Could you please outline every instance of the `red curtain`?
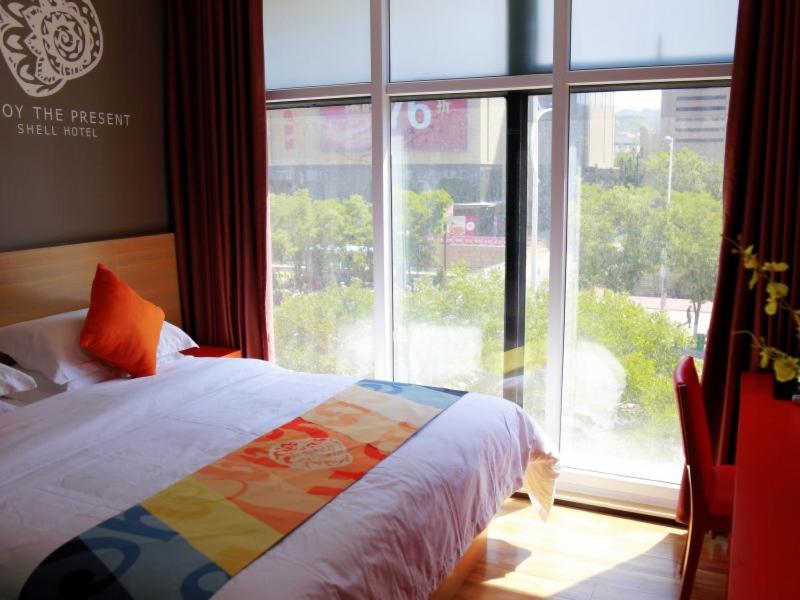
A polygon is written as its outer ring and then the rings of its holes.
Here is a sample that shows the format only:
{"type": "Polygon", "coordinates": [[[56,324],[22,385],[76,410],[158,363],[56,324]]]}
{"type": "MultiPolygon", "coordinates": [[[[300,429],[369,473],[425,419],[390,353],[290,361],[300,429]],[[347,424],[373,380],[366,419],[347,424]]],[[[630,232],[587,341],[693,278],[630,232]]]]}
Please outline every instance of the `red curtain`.
{"type": "Polygon", "coordinates": [[[174,217],[184,326],[200,343],[240,348],[247,357],[268,358],[267,301],[268,297],[266,143],[265,89],[262,20],[262,0],[223,1],[217,0],[172,0],[166,3],[167,71],[167,134],[170,190],[174,217]]]}
{"type": "MultiPolygon", "coordinates": [[[[800,58],[800,4],[793,0],[740,0],[728,119],[723,190],[724,214],[723,235],[733,240],[741,233],[746,244],[755,244],[761,258],[790,262],[791,270],[786,282],[792,288],[789,300],[793,306],[800,307],[800,248],[796,235],[800,226],[800,58]]],[[[745,330],[764,336],[770,344],[795,353],[799,350],[795,330],[786,313],[767,319],[762,310],[763,302],[748,286],[749,273],[744,272],[729,243],[723,241],[720,253],[720,269],[708,336],[702,383],[711,433],[719,462],[731,462],[734,456],[738,413],[739,380],[742,372],[757,368],[758,360],[748,337],[734,332],[745,330]]],[[[685,505],[679,507],[679,518],[686,516],[685,505]]]]}

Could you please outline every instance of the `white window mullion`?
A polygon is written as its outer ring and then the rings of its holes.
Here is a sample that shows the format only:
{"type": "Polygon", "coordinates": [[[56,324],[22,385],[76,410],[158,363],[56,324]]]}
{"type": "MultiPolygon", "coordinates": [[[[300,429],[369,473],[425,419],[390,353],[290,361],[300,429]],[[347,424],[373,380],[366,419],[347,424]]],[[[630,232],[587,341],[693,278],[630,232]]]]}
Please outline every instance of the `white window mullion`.
{"type": "Polygon", "coordinates": [[[390,101],[387,91],[389,72],[389,52],[388,23],[389,13],[388,0],[371,0],[371,78],[370,91],[372,106],[372,187],[374,254],[373,260],[374,278],[374,332],[375,376],[381,379],[393,379],[393,333],[391,209],[390,135],[390,101]]]}
{"type": "Polygon", "coordinates": [[[300,88],[268,89],[266,93],[267,104],[311,102],[321,100],[333,100],[340,99],[344,102],[354,99],[371,96],[372,86],[368,83],[358,84],[332,85],[300,88]]]}
{"type": "Polygon", "coordinates": [[[551,209],[548,340],[546,387],[545,430],[560,445],[561,429],[564,340],[564,325],[566,289],[566,256],[567,178],[569,143],[569,87],[568,78],[569,68],[571,0],[555,0],[554,25],[553,81],[551,209]]]}
{"type": "Polygon", "coordinates": [[[665,83],[684,82],[701,82],[726,81],[730,79],[732,70],[732,63],[723,63],[719,64],[699,64],[597,69],[567,71],[567,82],[572,86],[624,85],[649,84],[657,86],[665,83]]]}
{"type": "Polygon", "coordinates": [[[528,75],[494,76],[475,78],[434,80],[388,83],[388,91],[390,96],[444,95],[461,94],[475,94],[519,90],[548,90],[552,84],[552,76],[548,74],[532,74],[528,75]]]}

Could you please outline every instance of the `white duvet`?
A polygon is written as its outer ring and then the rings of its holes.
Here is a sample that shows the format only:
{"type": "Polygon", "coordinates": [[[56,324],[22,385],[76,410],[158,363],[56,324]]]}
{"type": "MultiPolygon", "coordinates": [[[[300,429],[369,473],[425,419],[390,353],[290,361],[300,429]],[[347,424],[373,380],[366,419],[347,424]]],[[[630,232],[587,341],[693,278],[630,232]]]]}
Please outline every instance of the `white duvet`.
{"type": "MultiPolygon", "coordinates": [[[[0,415],[0,598],[15,598],[30,573],[51,552],[66,541],[302,413],[354,382],[354,378],[297,373],[257,360],[189,359],[171,363],[157,376],[133,380],[117,380],[54,396],[41,402],[0,415]]],[[[426,598],[439,584],[510,493],[524,483],[544,514],[550,509],[558,464],[550,444],[533,421],[512,403],[491,396],[467,394],[276,546],[227,583],[214,598],[426,598]]]]}

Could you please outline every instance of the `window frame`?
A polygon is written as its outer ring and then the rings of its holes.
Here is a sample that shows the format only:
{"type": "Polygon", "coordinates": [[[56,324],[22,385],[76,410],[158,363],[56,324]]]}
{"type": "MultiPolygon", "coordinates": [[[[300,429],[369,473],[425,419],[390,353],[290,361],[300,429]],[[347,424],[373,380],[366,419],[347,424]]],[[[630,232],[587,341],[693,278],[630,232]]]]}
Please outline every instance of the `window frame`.
{"type": "MultiPolygon", "coordinates": [[[[391,82],[389,68],[389,0],[370,0],[371,82],[365,83],[266,90],[266,108],[307,106],[326,101],[354,102],[368,100],[372,106],[372,169],[374,268],[374,326],[375,378],[393,380],[393,311],[390,125],[392,100],[421,97],[436,98],[443,96],[501,94],[509,100],[530,94],[552,94],[552,129],[551,208],[548,337],[546,388],[547,392],[544,428],[556,444],[560,443],[564,348],[570,98],[572,93],[693,85],[722,86],[731,84],[732,63],[721,63],[572,70],[570,66],[572,0],[554,0],[553,66],[552,73],[438,80],[391,82]]],[[[602,500],[615,499],[670,511],[677,502],[677,485],[569,469],[559,490],[566,494],[594,490],[590,495],[602,500]]],[[[507,199],[509,215],[526,201],[523,195],[516,203],[510,195],[507,199]]],[[[518,338],[518,321],[507,327],[506,340],[518,338]]],[[[521,390],[508,389],[506,396],[518,402],[521,390]]],[[[514,251],[510,225],[507,234],[507,252],[514,251]]],[[[507,310],[513,310],[513,302],[506,296],[507,310]]]]}

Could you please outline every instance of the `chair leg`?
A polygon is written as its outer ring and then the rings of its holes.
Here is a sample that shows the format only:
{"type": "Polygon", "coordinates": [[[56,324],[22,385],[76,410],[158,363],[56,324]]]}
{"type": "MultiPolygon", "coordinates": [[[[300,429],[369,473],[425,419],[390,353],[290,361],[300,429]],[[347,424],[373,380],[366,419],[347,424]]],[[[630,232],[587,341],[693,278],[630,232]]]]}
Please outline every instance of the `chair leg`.
{"type": "Polygon", "coordinates": [[[681,585],[680,600],[689,600],[691,597],[692,590],[702,548],[706,527],[705,519],[699,515],[693,514],[690,520],[687,536],[687,544],[684,556],[681,585]]]}

